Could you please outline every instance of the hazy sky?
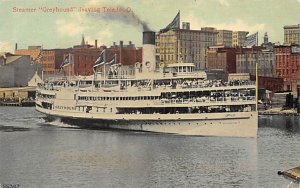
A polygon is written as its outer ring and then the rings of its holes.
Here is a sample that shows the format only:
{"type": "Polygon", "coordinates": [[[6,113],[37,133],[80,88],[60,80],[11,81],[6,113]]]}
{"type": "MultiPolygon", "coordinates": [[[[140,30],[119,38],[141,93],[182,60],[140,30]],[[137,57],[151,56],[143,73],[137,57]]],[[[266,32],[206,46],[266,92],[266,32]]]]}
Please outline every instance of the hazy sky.
{"type": "Polygon", "coordinates": [[[143,29],[141,22],[146,23],[152,30],[157,31],[163,28],[169,24],[180,9],[181,21],[186,21],[191,23],[191,29],[199,29],[202,27],[214,27],[218,29],[238,30],[249,31],[250,33],[259,32],[259,43],[261,43],[264,33],[268,31],[269,41],[283,43],[283,25],[291,25],[300,24],[300,0],[175,0],[76,0],[0,0],[0,51],[12,51],[16,42],[19,48],[27,48],[28,45],[43,45],[44,49],[57,48],[67,48],[80,43],[82,34],[83,34],[90,44],[94,44],[94,40],[98,38],[98,44],[112,45],[113,42],[123,40],[126,45],[130,40],[138,46],[141,46],[142,33],[143,29]],[[35,12],[13,12],[18,8],[35,8],[35,12]],[[74,12],[51,12],[57,7],[59,9],[66,8],[74,12]],[[101,11],[98,13],[85,13],[91,9],[101,11]],[[84,13],[80,8],[86,8],[84,13]],[[102,12],[109,9],[109,12],[102,12]],[[112,8],[116,12],[111,12],[112,8]]]}

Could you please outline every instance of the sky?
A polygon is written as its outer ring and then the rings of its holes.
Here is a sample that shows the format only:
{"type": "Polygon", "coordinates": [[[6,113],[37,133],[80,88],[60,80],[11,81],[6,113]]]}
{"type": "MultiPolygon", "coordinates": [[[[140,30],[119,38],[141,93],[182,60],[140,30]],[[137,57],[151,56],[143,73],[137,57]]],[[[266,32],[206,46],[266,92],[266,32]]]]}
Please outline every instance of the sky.
{"type": "Polygon", "coordinates": [[[217,29],[224,29],[236,31],[248,31],[251,33],[259,32],[259,44],[263,41],[264,32],[268,32],[269,41],[283,43],[283,25],[300,25],[300,0],[175,0],[74,0],[0,0],[0,51],[13,52],[16,43],[18,43],[18,49],[24,49],[31,45],[41,45],[44,49],[65,48],[80,44],[83,34],[87,42],[93,45],[96,38],[98,41],[98,45],[105,45],[110,46],[114,42],[124,41],[124,44],[128,44],[128,41],[132,41],[137,46],[141,46],[143,26],[155,31],[159,31],[170,23],[180,10],[181,21],[190,22],[192,29],[201,29],[201,27],[214,27],[217,29]],[[22,12],[25,8],[33,10],[31,12],[22,12]]]}

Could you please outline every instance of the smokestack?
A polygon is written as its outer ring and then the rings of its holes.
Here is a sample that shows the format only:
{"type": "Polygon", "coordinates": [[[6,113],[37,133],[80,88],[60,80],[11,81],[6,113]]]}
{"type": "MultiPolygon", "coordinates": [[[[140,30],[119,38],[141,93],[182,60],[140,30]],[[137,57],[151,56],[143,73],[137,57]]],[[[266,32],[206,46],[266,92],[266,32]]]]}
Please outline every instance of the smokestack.
{"type": "Polygon", "coordinates": [[[144,31],[143,34],[143,44],[150,44],[155,45],[155,32],[151,31],[144,31]]]}
{"type": "Polygon", "coordinates": [[[120,41],[120,46],[122,49],[123,45],[123,41],[120,41]]]}
{"type": "Polygon", "coordinates": [[[154,71],[156,66],[155,49],[155,32],[151,31],[144,31],[143,34],[143,62],[142,66],[143,72],[152,72],[154,71]]]}
{"type": "Polygon", "coordinates": [[[97,50],[97,40],[95,40],[95,47],[97,50]]]}
{"type": "Polygon", "coordinates": [[[15,53],[17,49],[18,49],[17,44],[16,42],[15,45],[15,53]]]}

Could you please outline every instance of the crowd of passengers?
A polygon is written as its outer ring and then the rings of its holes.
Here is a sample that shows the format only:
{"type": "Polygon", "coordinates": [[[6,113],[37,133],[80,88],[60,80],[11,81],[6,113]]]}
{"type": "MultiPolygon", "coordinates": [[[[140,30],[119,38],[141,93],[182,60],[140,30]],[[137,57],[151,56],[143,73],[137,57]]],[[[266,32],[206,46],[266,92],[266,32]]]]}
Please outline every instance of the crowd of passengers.
{"type": "MultiPolygon", "coordinates": [[[[202,79],[196,80],[183,80],[177,79],[179,80],[166,81],[162,82],[154,82],[153,86],[154,88],[165,87],[170,87],[174,89],[179,88],[177,87],[186,88],[197,88],[216,87],[237,86],[244,85],[250,85],[250,81],[246,80],[234,80],[227,82],[225,82],[221,80],[200,80],[202,79]]],[[[138,82],[133,84],[132,86],[137,87],[147,87],[149,84],[147,82],[143,81],[142,82],[138,82]]]]}
{"type": "Polygon", "coordinates": [[[211,113],[230,112],[249,112],[253,110],[250,105],[240,105],[242,106],[228,107],[222,107],[224,106],[218,107],[189,107],[179,108],[181,107],[175,108],[153,109],[137,109],[127,110],[129,109],[124,110],[120,109],[121,110],[117,113],[124,114],[181,114],[200,113],[211,113]]]}
{"type": "MultiPolygon", "coordinates": [[[[165,88],[169,87],[173,89],[180,88],[198,88],[217,87],[236,86],[245,85],[249,85],[251,84],[249,80],[234,80],[227,82],[225,82],[221,80],[205,80],[199,79],[189,80],[177,79],[179,80],[165,81],[154,81],[153,86],[153,88],[165,88]]],[[[54,86],[67,87],[72,86],[70,87],[77,85],[74,83],[66,81],[56,82],[50,82],[46,81],[42,84],[39,84],[39,87],[41,87],[45,89],[52,90],[54,89],[54,86]]],[[[152,86],[148,81],[133,81],[129,84],[121,83],[121,89],[125,89],[127,87],[137,87],[144,88],[152,86]]],[[[99,86],[99,84],[96,86],[101,87],[101,83],[99,86]]]]}

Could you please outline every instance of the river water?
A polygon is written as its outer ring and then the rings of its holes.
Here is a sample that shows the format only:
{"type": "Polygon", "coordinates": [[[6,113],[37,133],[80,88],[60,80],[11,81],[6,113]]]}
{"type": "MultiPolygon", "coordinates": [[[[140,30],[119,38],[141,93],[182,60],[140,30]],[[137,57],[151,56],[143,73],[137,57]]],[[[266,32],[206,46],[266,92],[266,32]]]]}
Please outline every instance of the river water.
{"type": "Polygon", "coordinates": [[[298,183],[293,183],[288,179],[277,175],[277,170],[286,170],[300,165],[300,132],[299,117],[287,116],[261,116],[257,138],[194,137],[125,131],[112,131],[81,129],[57,122],[47,123],[43,120],[43,115],[36,112],[34,108],[0,107],[0,182],[3,188],[8,185],[19,187],[113,187],[231,187],[299,187],[298,183]]]}

